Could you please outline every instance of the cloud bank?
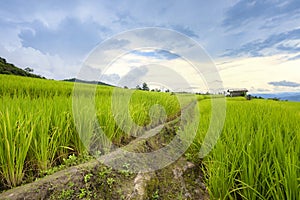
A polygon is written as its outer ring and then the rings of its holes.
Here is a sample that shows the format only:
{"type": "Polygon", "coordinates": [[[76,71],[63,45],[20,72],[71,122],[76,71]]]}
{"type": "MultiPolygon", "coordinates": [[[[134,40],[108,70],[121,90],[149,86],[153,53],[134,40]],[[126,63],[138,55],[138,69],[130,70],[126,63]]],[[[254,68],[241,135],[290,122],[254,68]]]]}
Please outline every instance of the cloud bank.
{"type": "Polygon", "coordinates": [[[277,81],[269,82],[268,84],[275,86],[292,87],[300,87],[300,83],[290,81],[282,80],[284,81],[279,81],[275,82],[277,81]]]}

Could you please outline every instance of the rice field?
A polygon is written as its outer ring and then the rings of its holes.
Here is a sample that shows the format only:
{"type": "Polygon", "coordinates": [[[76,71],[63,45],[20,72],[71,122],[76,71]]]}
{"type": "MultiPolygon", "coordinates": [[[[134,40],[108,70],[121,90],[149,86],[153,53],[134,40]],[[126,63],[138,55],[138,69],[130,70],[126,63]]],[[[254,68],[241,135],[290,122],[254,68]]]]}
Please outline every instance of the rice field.
{"type": "MultiPolygon", "coordinates": [[[[221,136],[216,145],[209,155],[202,160],[202,165],[205,176],[207,186],[212,199],[299,199],[300,195],[300,109],[300,103],[288,102],[280,102],[268,100],[253,100],[249,101],[237,98],[231,99],[227,99],[227,108],[225,124],[221,136]]],[[[209,101],[202,101],[199,106],[203,116],[197,138],[192,148],[194,152],[198,151],[205,133],[209,119],[209,101]]]]}
{"type": "MultiPolygon", "coordinates": [[[[29,178],[25,176],[34,176],[38,177],[40,173],[52,167],[60,164],[70,155],[74,154],[78,156],[86,155],[90,149],[99,138],[92,134],[88,142],[78,134],[78,127],[75,127],[72,111],[72,94],[74,83],[43,80],[5,75],[1,75],[0,78],[1,87],[0,92],[1,99],[0,112],[0,165],[1,187],[14,187],[21,184],[24,179],[29,178]]],[[[175,95],[167,94],[149,93],[142,91],[137,91],[132,94],[129,108],[130,112],[130,116],[137,125],[145,125],[150,123],[150,119],[148,111],[151,106],[156,104],[163,105],[167,116],[171,117],[177,114],[181,108],[175,95]]],[[[111,108],[111,94],[114,88],[106,86],[98,86],[97,89],[95,99],[97,109],[96,113],[99,125],[108,138],[116,145],[121,145],[122,141],[130,140],[130,136],[117,126],[111,108]]],[[[79,127],[93,132],[95,122],[79,127]]],[[[83,83],[83,87],[87,90],[92,86],[83,83]]],[[[123,90],[125,93],[130,91],[123,90]]]]}
{"type": "MultiPolygon", "coordinates": [[[[300,124],[300,103],[274,101],[266,100],[254,100],[248,101],[243,98],[227,98],[226,117],[222,133],[217,143],[211,152],[197,163],[202,167],[206,186],[210,194],[211,199],[297,199],[300,195],[300,124]]],[[[11,188],[40,176],[44,171],[60,164],[70,155],[74,154],[80,157],[86,155],[89,147],[93,148],[98,139],[94,134],[88,137],[86,142],[81,137],[75,124],[72,106],[72,95],[74,83],[1,75],[0,80],[1,85],[0,92],[1,101],[0,108],[0,188],[11,188]]],[[[135,124],[142,125],[159,122],[151,122],[151,115],[148,110],[154,105],[161,105],[165,110],[166,118],[173,118],[180,110],[181,106],[176,96],[169,93],[134,91],[130,100],[129,109],[130,116],[135,124]]],[[[116,112],[113,113],[111,107],[113,87],[103,86],[97,86],[95,100],[97,121],[108,138],[116,145],[122,145],[132,138],[121,128],[120,121],[116,122],[116,112]]],[[[211,102],[207,96],[197,96],[200,113],[199,128],[195,139],[188,152],[192,155],[194,161],[199,161],[197,156],[210,122],[211,114],[211,102]]],[[[86,130],[93,130],[95,121],[90,124],[83,124],[79,128],[86,130]]],[[[139,134],[133,125],[127,129],[134,134],[139,134]]],[[[123,94],[133,91],[122,89],[123,94]]],[[[82,87],[90,87],[83,84],[82,87]]]]}

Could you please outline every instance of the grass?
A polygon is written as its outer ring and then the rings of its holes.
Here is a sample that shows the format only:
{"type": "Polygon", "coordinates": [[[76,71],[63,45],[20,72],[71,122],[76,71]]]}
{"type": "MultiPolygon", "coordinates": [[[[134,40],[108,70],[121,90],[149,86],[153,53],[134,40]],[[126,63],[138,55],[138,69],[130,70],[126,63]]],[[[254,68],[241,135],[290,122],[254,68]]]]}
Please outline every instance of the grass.
{"type": "Polygon", "coordinates": [[[10,112],[8,110],[0,113],[0,119],[1,123],[0,128],[0,136],[1,140],[0,145],[0,161],[1,173],[7,182],[8,185],[13,186],[17,186],[21,182],[24,175],[23,172],[24,164],[30,144],[32,139],[34,127],[32,123],[32,115],[27,116],[20,112],[20,110],[15,110],[15,112],[10,112]]]}
{"type": "MultiPolygon", "coordinates": [[[[279,102],[264,100],[240,101],[237,104],[236,99],[227,101],[227,111],[225,125],[221,137],[213,150],[203,161],[203,169],[206,175],[206,183],[212,199],[297,199],[300,195],[300,160],[299,162],[300,148],[299,144],[300,138],[300,128],[299,124],[300,114],[300,103],[279,102]]],[[[207,127],[205,121],[198,133],[198,143],[194,144],[194,150],[200,147],[201,139],[207,127]]],[[[202,110],[204,117],[204,121],[210,119],[208,110],[202,110]]],[[[205,102],[202,104],[209,104],[209,102],[205,102]]]]}
{"type": "MultiPolygon", "coordinates": [[[[109,151],[111,140],[115,145],[120,146],[123,141],[130,140],[133,136],[137,136],[141,126],[148,125],[154,125],[161,122],[161,117],[151,117],[148,111],[151,107],[157,104],[165,106],[165,117],[171,117],[179,112],[179,104],[175,95],[168,94],[130,90],[121,90],[124,96],[132,95],[127,110],[117,111],[113,112],[111,108],[112,102],[111,95],[115,88],[104,86],[97,86],[95,98],[89,98],[90,91],[94,86],[84,84],[80,84],[81,94],[87,95],[80,100],[78,107],[85,109],[87,102],[96,101],[96,120],[93,121],[85,120],[90,118],[91,113],[87,111],[72,109],[72,94],[74,83],[35,79],[5,75],[0,75],[0,81],[2,86],[0,89],[1,103],[0,108],[0,135],[2,140],[0,146],[0,178],[3,179],[1,187],[13,187],[21,184],[29,176],[38,177],[50,168],[62,164],[65,159],[74,154],[80,157],[88,154],[90,150],[105,151],[109,151]],[[107,141],[107,146],[99,146],[99,141],[107,141]],[[78,110],[80,118],[75,120],[73,116],[78,110]],[[104,132],[99,132],[98,124],[104,132]],[[126,125],[126,129],[121,127],[126,125]]],[[[121,107],[125,104],[121,102],[121,107]]],[[[114,105],[118,103],[114,101],[114,105]]]]}
{"type": "MultiPolygon", "coordinates": [[[[0,109],[0,170],[1,188],[8,188],[16,186],[40,176],[46,171],[65,162],[71,155],[80,158],[88,154],[90,150],[104,152],[109,151],[112,144],[120,147],[143,132],[142,126],[149,128],[162,122],[167,118],[174,118],[182,107],[188,103],[188,99],[181,95],[179,100],[175,94],[120,89],[104,86],[97,86],[95,98],[88,95],[94,87],[82,83],[79,88],[85,96],[78,102],[79,108],[90,109],[87,105],[91,102],[95,102],[95,108],[84,112],[72,107],[72,101],[73,83],[12,76],[0,75],[1,86],[0,91],[1,100],[0,109]],[[88,120],[94,109],[95,118],[88,120]],[[112,95],[118,90],[118,99],[112,95]],[[74,121],[76,115],[81,117],[74,121]],[[102,146],[97,145],[102,141],[102,146]],[[97,123],[105,135],[100,130],[97,123]]],[[[300,103],[265,100],[255,100],[247,101],[243,98],[227,98],[225,126],[214,149],[198,163],[202,166],[206,185],[212,199],[297,199],[300,195],[300,142],[300,103]]],[[[210,123],[211,115],[211,104],[210,97],[198,95],[200,118],[199,126],[196,137],[187,154],[190,160],[200,160],[197,156],[210,123]]]]}

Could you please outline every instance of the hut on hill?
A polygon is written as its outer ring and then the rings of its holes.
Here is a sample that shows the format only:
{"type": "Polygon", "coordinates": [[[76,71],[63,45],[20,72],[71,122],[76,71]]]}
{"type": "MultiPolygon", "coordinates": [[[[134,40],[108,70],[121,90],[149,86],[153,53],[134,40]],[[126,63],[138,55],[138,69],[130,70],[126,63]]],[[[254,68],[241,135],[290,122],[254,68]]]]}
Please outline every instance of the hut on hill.
{"type": "Polygon", "coordinates": [[[230,94],[227,95],[231,97],[236,97],[241,96],[245,97],[248,91],[246,88],[242,88],[240,89],[229,89],[226,91],[230,94]]]}

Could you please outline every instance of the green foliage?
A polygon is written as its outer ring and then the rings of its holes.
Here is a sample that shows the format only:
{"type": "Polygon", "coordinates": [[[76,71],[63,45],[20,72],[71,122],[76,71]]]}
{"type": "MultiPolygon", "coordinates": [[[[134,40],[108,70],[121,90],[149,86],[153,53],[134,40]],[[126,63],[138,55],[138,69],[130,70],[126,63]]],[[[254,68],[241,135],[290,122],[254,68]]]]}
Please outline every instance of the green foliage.
{"type": "Polygon", "coordinates": [[[8,63],[7,63],[5,59],[0,57],[0,74],[4,74],[13,75],[23,76],[37,78],[44,78],[38,75],[33,74],[30,72],[33,72],[33,69],[29,68],[30,67],[25,68],[25,70],[19,68],[12,64],[8,63]]]}
{"type": "Polygon", "coordinates": [[[88,173],[90,174],[86,174],[84,177],[84,182],[87,183],[88,183],[93,175],[94,174],[88,173]]]}
{"type": "MultiPolygon", "coordinates": [[[[1,187],[13,187],[20,184],[24,181],[24,173],[31,172],[36,177],[45,172],[51,173],[62,168],[57,166],[69,166],[79,163],[88,153],[91,147],[100,149],[93,149],[94,152],[106,152],[110,150],[111,142],[118,146],[122,145],[124,141],[129,141],[132,136],[138,136],[144,125],[148,128],[164,122],[165,118],[175,118],[181,107],[189,103],[184,101],[181,106],[178,101],[178,95],[163,93],[147,92],[138,90],[120,89],[119,97],[115,103],[121,108],[114,114],[112,110],[112,94],[116,88],[104,86],[97,86],[95,99],[97,120],[105,135],[99,133],[95,121],[81,124],[75,128],[72,106],[72,94],[74,83],[53,81],[8,75],[0,75],[0,94],[1,98],[0,111],[0,171],[1,187]],[[128,109],[122,111],[122,96],[131,95],[128,109]],[[89,130],[85,138],[79,134],[80,130],[89,130]],[[100,141],[107,144],[102,147],[97,147],[100,141]],[[161,105],[165,110],[155,109],[157,105],[161,105]],[[116,123],[116,118],[121,120],[116,123]]],[[[207,187],[213,199],[297,199],[300,195],[300,147],[299,143],[300,139],[300,104],[296,103],[253,99],[249,102],[244,98],[228,98],[226,119],[222,134],[217,144],[207,157],[202,160],[202,164],[207,187]]],[[[215,97],[210,96],[197,95],[201,115],[197,135],[189,151],[185,155],[190,160],[195,160],[207,131],[211,117],[211,103],[209,99],[215,97]]],[[[109,189],[116,184],[114,177],[109,176],[113,169],[105,167],[97,175],[97,180],[101,179],[109,189]]],[[[91,198],[92,195],[88,186],[93,177],[88,174],[83,178],[87,186],[81,190],[77,198],[91,198]]],[[[125,162],[124,168],[120,173],[126,177],[130,176],[129,167],[125,162]]],[[[90,86],[82,83],[82,91],[88,93],[90,86]]],[[[62,197],[68,198],[72,191],[63,191],[62,197]]],[[[0,63],[6,63],[4,59],[0,59],[0,63]]],[[[152,198],[160,198],[156,194],[152,198]]],[[[184,93],[179,95],[184,98],[184,93]]],[[[85,100],[90,101],[89,97],[85,100]]],[[[86,117],[83,113],[82,117],[86,117]]]]}
{"type": "Polygon", "coordinates": [[[108,167],[106,167],[104,166],[103,168],[99,170],[98,174],[99,178],[104,179],[105,179],[107,175],[108,175],[112,172],[112,168],[108,167]]]}
{"type": "Polygon", "coordinates": [[[24,69],[25,71],[30,73],[34,71],[32,68],[27,67],[24,69]]]}
{"type": "Polygon", "coordinates": [[[157,190],[152,194],[151,199],[154,200],[158,200],[159,198],[159,190],[157,190]]]}
{"type": "MultiPolygon", "coordinates": [[[[300,152],[300,127],[299,123],[300,115],[300,104],[287,102],[273,102],[265,100],[239,101],[227,101],[227,111],[225,125],[221,136],[218,142],[212,151],[203,161],[203,169],[206,179],[206,183],[212,199],[297,199],[300,195],[300,162],[299,158],[300,152]]],[[[201,121],[197,139],[194,144],[195,152],[199,150],[202,141],[208,127],[208,122],[210,118],[210,111],[206,109],[211,105],[208,101],[201,101],[200,106],[202,121],[201,121]]]]}
{"type": "Polygon", "coordinates": [[[74,190],[70,190],[72,189],[68,190],[63,190],[60,195],[58,195],[57,199],[62,200],[66,200],[70,199],[71,200],[74,193],[74,190]]]}
{"type": "Polygon", "coordinates": [[[63,158],[63,161],[65,165],[70,166],[78,164],[78,160],[75,154],[71,154],[73,155],[69,155],[67,159],[63,158]]]}
{"type": "Polygon", "coordinates": [[[77,196],[81,199],[82,199],[87,196],[87,190],[85,188],[81,188],[80,190],[80,194],[77,196]]]}
{"type": "Polygon", "coordinates": [[[19,185],[22,181],[24,174],[24,165],[28,150],[30,146],[35,126],[32,122],[33,122],[33,117],[32,113],[28,115],[24,113],[22,113],[20,108],[16,107],[13,112],[9,109],[11,108],[1,109],[0,114],[0,164],[1,174],[9,187],[13,187],[19,185]]]}
{"type": "Polygon", "coordinates": [[[123,169],[119,171],[121,172],[120,173],[124,175],[126,177],[128,177],[132,175],[132,173],[129,169],[130,164],[126,163],[123,165],[123,169]]]}
{"type": "Polygon", "coordinates": [[[147,83],[144,82],[142,85],[142,90],[149,91],[149,87],[148,87],[147,83]]]}
{"type": "Polygon", "coordinates": [[[106,179],[108,180],[106,180],[109,187],[109,188],[113,188],[112,187],[115,182],[115,179],[110,177],[108,178],[106,179]]]}
{"type": "MultiPolygon", "coordinates": [[[[72,94],[74,83],[14,76],[10,75],[0,75],[0,95],[2,99],[0,106],[0,119],[1,137],[2,141],[0,145],[0,178],[5,180],[5,184],[9,187],[19,185],[24,179],[24,173],[30,171],[33,175],[31,180],[45,174],[51,174],[65,167],[77,164],[83,161],[91,147],[97,147],[92,150],[99,154],[109,151],[111,141],[118,146],[122,145],[123,140],[129,140],[131,136],[124,132],[116,122],[111,107],[111,96],[114,88],[106,86],[97,86],[96,96],[97,118],[99,124],[105,135],[99,133],[98,128],[95,126],[96,122],[80,123],[75,128],[72,106],[72,94]],[[108,141],[107,146],[102,146],[98,147],[99,141],[103,142],[108,141]],[[85,130],[87,135],[80,135],[78,130],[85,130]]],[[[124,121],[120,122],[126,124],[129,117],[135,123],[128,127],[132,134],[137,134],[143,127],[136,129],[137,125],[141,126],[162,123],[161,118],[154,120],[149,113],[150,108],[154,105],[159,104],[163,106],[167,116],[171,117],[177,114],[180,108],[176,97],[168,94],[161,94],[149,93],[142,91],[135,91],[132,95],[129,105],[129,109],[130,113],[124,121]]],[[[89,92],[91,85],[83,83],[79,85],[83,92],[89,92]]],[[[121,89],[125,91],[123,95],[131,94],[132,90],[121,89]]],[[[130,175],[125,169],[124,174],[130,175]]],[[[80,116],[85,117],[84,113],[80,116]]],[[[119,114],[122,119],[123,115],[119,114]]]]}

